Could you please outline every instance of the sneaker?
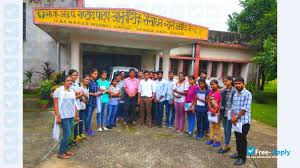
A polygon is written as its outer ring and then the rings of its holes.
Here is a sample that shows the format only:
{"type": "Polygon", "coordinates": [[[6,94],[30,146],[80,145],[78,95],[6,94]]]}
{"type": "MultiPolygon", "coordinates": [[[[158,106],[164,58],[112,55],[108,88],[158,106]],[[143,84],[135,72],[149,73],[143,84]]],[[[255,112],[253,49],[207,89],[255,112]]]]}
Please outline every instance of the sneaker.
{"type": "Polygon", "coordinates": [[[211,145],[215,142],[212,140],[208,140],[207,142],[206,140],[206,145],[211,145]]]}
{"type": "Polygon", "coordinates": [[[105,131],[107,131],[109,129],[105,127],[101,128],[105,131]]]}
{"type": "Polygon", "coordinates": [[[103,132],[103,130],[100,126],[98,129],[99,132],[103,132]]]}
{"type": "Polygon", "coordinates": [[[169,126],[170,129],[173,129],[173,126],[169,126]]]}
{"type": "Polygon", "coordinates": [[[112,129],[112,126],[107,126],[107,129],[112,129]]]}
{"type": "Polygon", "coordinates": [[[163,128],[167,128],[167,125],[163,125],[163,128]]]}
{"type": "Polygon", "coordinates": [[[80,135],[82,139],[87,139],[87,136],[84,134],[82,134],[80,135]]]}
{"type": "Polygon", "coordinates": [[[218,152],[218,153],[223,154],[224,154],[230,151],[230,147],[222,147],[224,148],[220,148],[218,152]]]}
{"type": "Polygon", "coordinates": [[[214,142],[216,143],[212,144],[212,147],[217,147],[221,146],[221,142],[214,142]]]}
{"type": "Polygon", "coordinates": [[[196,136],[195,139],[199,141],[204,139],[204,136],[196,136]]]}

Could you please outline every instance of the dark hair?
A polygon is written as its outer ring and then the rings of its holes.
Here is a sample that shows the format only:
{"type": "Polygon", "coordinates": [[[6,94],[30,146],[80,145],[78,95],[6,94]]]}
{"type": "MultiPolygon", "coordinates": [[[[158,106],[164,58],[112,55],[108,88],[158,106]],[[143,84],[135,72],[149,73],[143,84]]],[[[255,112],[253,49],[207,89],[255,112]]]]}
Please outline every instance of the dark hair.
{"type": "Polygon", "coordinates": [[[93,68],[92,70],[91,68],[90,74],[91,74],[97,71],[97,72],[99,71],[95,68],[93,68]]]}
{"type": "Polygon", "coordinates": [[[143,72],[143,70],[139,69],[138,72],[143,72]]]}
{"type": "Polygon", "coordinates": [[[91,77],[87,74],[85,74],[82,76],[82,80],[86,78],[87,77],[91,77]]]}
{"type": "Polygon", "coordinates": [[[154,71],[153,73],[152,71],[153,75],[155,74],[159,74],[158,73],[154,71]]]}
{"type": "Polygon", "coordinates": [[[203,70],[199,73],[203,73],[207,75],[207,71],[203,70]]]}
{"type": "Polygon", "coordinates": [[[195,76],[191,75],[187,78],[190,79],[195,80],[195,76]]]}
{"type": "Polygon", "coordinates": [[[129,68],[129,73],[133,72],[137,72],[132,68],[130,70],[129,68]]]}
{"type": "Polygon", "coordinates": [[[161,73],[162,75],[163,73],[164,72],[160,70],[156,72],[158,73],[157,74],[161,73]]]}
{"type": "Polygon", "coordinates": [[[78,75],[78,71],[74,69],[70,69],[68,73],[68,75],[71,75],[76,72],[78,75]]]}
{"type": "Polygon", "coordinates": [[[66,80],[68,77],[73,78],[69,75],[64,76],[62,77],[62,81],[63,83],[67,81],[66,80]]]}
{"type": "Polygon", "coordinates": [[[172,71],[167,72],[170,74],[174,74],[174,72],[172,71]]]}
{"type": "Polygon", "coordinates": [[[153,74],[153,71],[150,71],[148,72],[153,74]]]}
{"type": "Polygon", "coordinates": [[[179,77],[179,75],[183,75],[184,77],[184,73],[183,72],[179,72],[178,75],[179,77]]]}
{"type": "Polygon", "coordinates": [[[101,75],[105,73],[107,74],[107,71],[106,70],[102,70],[100,74],[101,75]]]}
{"type": "Polygon", "coordinates": [[[214,83],[218,85],[218,80],[214,79],[210,81],[210,85],[212,83],[214,83]]]}
{"type": "Polygon", "coordinates": [[[244,79],[241,77],[237,77],[235,80],[236,83],[237,81],[240,82],[244,83],[244,79]]]}
{"type": "Polygon", "coordinates": [[[146,69],[144,72],[145,75],[145,73],[149,73],[148,69],[147,71],[146,69]]]}
{"type": "Polygon", "coordinates": [[[230,80],[231,81],[231,85],[234,86],[234,81],[232,77],[233,76],[227,76],[223,79],[230,80]]]}
{"type": "Polygon", "coordinates": [[[112,86],[113,81],[116,80],[117,82],[117,78],[115,76],[111,81],[110,85],[111,84],[112,86]]]}

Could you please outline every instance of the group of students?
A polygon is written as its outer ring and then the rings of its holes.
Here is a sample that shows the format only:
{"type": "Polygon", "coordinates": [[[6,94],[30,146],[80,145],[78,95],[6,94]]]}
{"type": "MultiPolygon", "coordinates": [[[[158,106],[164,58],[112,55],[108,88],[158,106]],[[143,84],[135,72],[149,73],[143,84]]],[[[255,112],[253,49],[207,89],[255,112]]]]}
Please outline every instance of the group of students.
{"type": "Polygon", "coordinates": [[[70,146],[76,144],[74,142],[96,135],[92,128],[92,118],[95,110],[97,114],[97,127],[96,131],[106,131],[115,127],[117,122],[121,121],[124,125],[131,124],[146,125],[150,128],[154,126],[159,127],[168,127],[179,133],[184,132],[197,140],[202,140],[207,136],[206,144],[216,148],[221,146],[224,137],[224,144],[217,152],[223,154],[230,151],[230,145],[232,125],[241,127],[241,131],[235,131],[237,153],[229,157],[236,159],[234,165],[241,165],[246,162],[247,136],[250,127],[252,94],[245,87],[244,78],[235,78],[235,82],[231,76],[225,77],[223,82],[225,87],[221,90],[217,80],[210,80],[206,79],[206,72],[201,72],[200,79],[196,80],[194,76],[189,76],[187,82],[183,73],[178,73],[178,80],[175,80],[173,71],[168,73],[168,79],[163,79],[163,71],[154,72],[150,71],[138,71],[137,76],[134,69],[129,69],[129,77],[125,78],[125,72],[121,71],[110,83],[107,79],[107,73],[105,70],[101,71],[99,80],[98,78],[98,69],[92,69],[89,75],[84,75],[81,82],[77,84],[78,72],[72,69],[69,72],[64,81],[64,85],[56,89],[53,94],[56,123],[61,125],[63,132],[58,155],[59,158],[66,159],[76,153],[70,151],[70,146]],[[188,122],[187,127],[185,131],[186,115],[188,122]],[[195,124],[197,129],[193,137],[195,124]],[[221,131],[223,125],[224,133],[221,131]],[[165,111],[165,121],[163,121],[165,111]],[[76,123],[73,128],[74,121],[76,123]]]}

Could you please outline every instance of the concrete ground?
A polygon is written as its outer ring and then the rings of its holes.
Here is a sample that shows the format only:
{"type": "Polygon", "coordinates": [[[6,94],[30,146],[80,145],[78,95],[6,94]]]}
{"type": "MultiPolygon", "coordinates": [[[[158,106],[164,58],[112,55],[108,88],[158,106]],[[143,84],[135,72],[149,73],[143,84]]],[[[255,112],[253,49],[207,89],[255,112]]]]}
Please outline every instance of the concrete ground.
{"type": "MultiPolygon", "coordinates": [[[[185,135],[176,133],[167,128],[150,128],[139,126],[128,126],[130,127],[119,126],[106,132],[97,132],[95,136],[87,140],[80,143],[78,148],[73,149],[78,154],[67,160],[56,159],[57,147],[44,161],[43,158],[55,144],[52,140],[53,114],[50,112],[26,112],[24,115],[24,168],[31,168],[37,167],[42,168],[63,168],[67,167],[82,168],[100,168],[104,167],[121,168],[139,168],[143,167],[147,168],[169,167],[183,167],[187,168],[204,167],[233,167],[233,160],[229,158],[229,155],[235,153],[235,138],[232,134],[232,150],[228,154],[222,155],[217,153],[217,149],[205,145],[205,141],[197,141],[185,135]]],[[[276,129],[253,120],[248,137],[249,146],[254,146],[261,150],[269,150],[276,149],[277,143],[277,133],[276,129]]],[[[248,159],[247,164],[241,167],[251,167],[270,168],[277,167],[277,159],[252,159],[248,159]]]]}

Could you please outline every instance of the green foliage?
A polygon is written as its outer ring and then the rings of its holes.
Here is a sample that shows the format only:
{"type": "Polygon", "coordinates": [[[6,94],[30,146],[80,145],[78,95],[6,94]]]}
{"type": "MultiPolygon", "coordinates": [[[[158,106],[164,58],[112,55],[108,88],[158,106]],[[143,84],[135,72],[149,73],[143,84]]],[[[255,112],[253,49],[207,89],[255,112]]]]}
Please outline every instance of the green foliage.
{"type": "Polygon", "coordinates": [[[269,81],[273,80],[277,78],[277,0],[240,0],[240,4],[243,9],[239,14],[235,12],[230,15],[227,21],[228,26],[229,26],[228,30],[234,32],[238,32],[242,34],[250,36],[250,40],[247,43],[257,50],[257,54],[253,55],[253,61],[261,67],[260,73],[263,73],[259,76],[262,80],[261,88],[263,89],[264,81],[269,81]]]}
{"type": "Polygon", "coordinates": [[[53,80],[42,80],[40,83],[39,94],[40,92],[40,99],[43,100],[48,100],[52,97],[50,96],[51,94],[51,93],[54,82],[53,80]]]}
{"type": "Polygon", "coordinates": [[[28,88],[28,87],[32,82],[32,78],[34,73],[32,69],[30,70],[28,70],[24,72],[24,78],[25,78],[23,82],[23,86],[24,88],[28,88]]]}
{"type": "Polygon", "coordinates": [[[48,105],[49,104],[49,100],[38,100],[38,104],[43,105],[48,105]]]}

